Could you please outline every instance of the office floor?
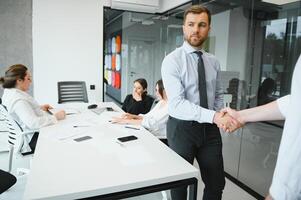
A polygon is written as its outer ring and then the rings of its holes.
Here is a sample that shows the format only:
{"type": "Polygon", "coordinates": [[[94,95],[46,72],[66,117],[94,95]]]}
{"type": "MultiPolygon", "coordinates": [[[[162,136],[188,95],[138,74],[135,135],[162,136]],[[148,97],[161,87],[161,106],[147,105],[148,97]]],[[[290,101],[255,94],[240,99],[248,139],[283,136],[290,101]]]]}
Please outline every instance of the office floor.
{"type": "MultiPolygon", "coordinates": [[[[226,185],[223,194],[223,200],[256,200],[256,199],[238,186],[228,179],[226,177],[226,185]]],[[[127,199],[128,200],[167,200],[162,198],[163,197],[160,191],[159,193],[155,193],[141,196],[127,199]]],[[[202,181],[200,181],[198,187],[198,200],[201,200],[203,195],[203,191],[204,185],[202,181]]],[[[197,164],[194,164],[194,166],[198,168],[197,164]]],[[[168,200],[170,199],[170,195],[168,195],[168,200]]]]}
{"type": "MultiPolygon", "coordinates": [[[[230,180],[226,179],[226,185],[223,196],[223,200],[234,200],[238,199],[249,200],[256,200],[256,199],[243,190],[233,183],[230,180]]],[[[18,184],[10,190],[10,193],[5,193],[1,195],[0,196],[0,200],[4,199],[7,200],[22,199],[22,196],[27,178],[28,177],[24,176],[18,179],[18,184]]],[[[162,194],[163,193],[160,192],[136,197],[127,199],[128,200],[162,200],[162,194]]],[[[2,152],[1,154],[0,152],[0,168],[6,170],[7,168],[7,154],[6,152],[2,152]]],[[[30,160],[30,156],[25,158],[21,158],[17,160],[18,165],[27,168],[29,167],[30,160]]],[[[199,183],[198,192],[198,200],[202,200],[203,186],[203,182],[199,183]]],[[[12,170],[15,171],[15,169],[12,170]]]]}

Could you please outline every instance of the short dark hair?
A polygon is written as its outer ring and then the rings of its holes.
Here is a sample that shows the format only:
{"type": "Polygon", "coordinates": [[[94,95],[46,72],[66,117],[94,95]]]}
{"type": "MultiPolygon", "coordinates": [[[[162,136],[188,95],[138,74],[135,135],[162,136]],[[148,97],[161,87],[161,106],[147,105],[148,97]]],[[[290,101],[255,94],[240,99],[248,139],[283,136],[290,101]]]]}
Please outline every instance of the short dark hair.
{"type": "Polygon", "coordinates": [[[26,75],[27,69],[28,71],[27,67],[21,64],[16,64],[11,66],[6,70],[5,75],[5,76],[0,78],[0,84],[2,84],[3,88],[14,88],[16,85],[17,80],[22,79],[20,80],[24,80],[24,79],[26,75]]]}
{"type": "Polygon", "coordinates": [[[196,14],[207,13],[209,24],[210,26],[211,22],[211,14],[209,10],[207,8],[200,5],[194,5],[190,7],[184,12],[184,17],[183,22],[184,24],[186,20],[186,16],[190,13],[196,14]]]}
{"type": "MultiPolygon", "coordinates": [[[[141,85],[143,89],[147,90],[147,85],[148,87],[147,82],[144,78],[138,78],[140,79],[136,79],[134,82],[134,83],[137,82],[141,85]]],[[[144,91],[143,95],[142,93],[143,96],[147,94],[147,91],[144,91]]]]}
{"type": "Polygon", "coordinates": [[[163,96],[164,87],[162,79],[161,79],[157,81],[156,84],[157,86],[158,84],[158,91],[162,98],[163,98],[164,94],[163,96]]]}

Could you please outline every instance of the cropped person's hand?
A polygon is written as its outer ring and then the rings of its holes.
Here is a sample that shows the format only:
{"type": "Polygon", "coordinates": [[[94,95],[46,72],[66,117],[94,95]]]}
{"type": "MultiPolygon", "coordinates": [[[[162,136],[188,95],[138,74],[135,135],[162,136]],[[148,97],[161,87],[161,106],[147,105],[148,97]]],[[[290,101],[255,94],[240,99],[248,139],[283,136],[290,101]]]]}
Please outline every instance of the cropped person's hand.
{"type": "Polygon", "coordinates": [[[58,121],[59,120],[65,119],[66,115],[65,111],[63,110],[56,112],[54,115],[58,121]]]}
{"type": "Polygon", "coordinates": [[[45,105],[41,105],[40,108],[45,111],[49,111],[47,110],[54,108],[48,104],[43,104],[45,105]]]}
{"type": "Polygon", "coordinates": [[[132,95],[135,100],[137,101],[141,101],[142,99],[142,94],[138,93],[134,91],[132,95]]]}
{"type": "Polygon", "coordinates": [[[240,128],[243,126],[244,126],[245,122],[242,120],[240,115],[238,111],[235,110],[228,107],[221,110],[221,111],[225,116],[229,116],[233,119],[229,122],[231,123],[225,124],[225,123],[219,128],[221,128],[226,132],[231,133],[240,128]]]}
{"type": "Polygon", "coordinates": [[[217,124],[218,127],[222,129],[226,132],[234,132],[234,131],[242,126],[238,120],[234,118],[230,115],[224,111],[220,112],[217,112],[214,116],[214,123],[217,124]]]}

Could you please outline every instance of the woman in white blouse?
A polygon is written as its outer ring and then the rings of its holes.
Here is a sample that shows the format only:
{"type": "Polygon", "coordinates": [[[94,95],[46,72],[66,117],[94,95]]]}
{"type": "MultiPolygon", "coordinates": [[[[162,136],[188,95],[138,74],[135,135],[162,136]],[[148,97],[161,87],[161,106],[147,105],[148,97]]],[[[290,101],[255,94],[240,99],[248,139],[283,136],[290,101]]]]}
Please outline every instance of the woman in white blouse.
{"type": "Polygon", "coordinates": [[[135,115],[127,113],[123,114],[121,117],[117,118],[113,118],[112,122],[115,123],[126,124],[141,125],[158,137],[162,138],[166,138],[166,125],[168,117],[168,112],[167,97],[164,88],[162,80],[158,80],[156,84],[156,95],[159,100],[159,101],[152,110],[147,113],[148,114],[143,114],[135,115]]]}
{"type": "Polygon", "coordinates": [[[9,69],[5,72],[5,76],[0,78],[0,84],[2,84],[4,91],[2,98],[2,103],[7,109],[9,113],[19,124],[24,130],[32,130],[39,129],[42,127],[54,124],[59,120],[65,119],[65,111],[61,110],[53,115],[50,115],[46,112],[53,107],[47,104],[40,106],[34,99],[34,98],[27,93],[30,87],[32,80],[30,73],[25,66],[20,64],[16,64],[8,68],[9,69]]]}

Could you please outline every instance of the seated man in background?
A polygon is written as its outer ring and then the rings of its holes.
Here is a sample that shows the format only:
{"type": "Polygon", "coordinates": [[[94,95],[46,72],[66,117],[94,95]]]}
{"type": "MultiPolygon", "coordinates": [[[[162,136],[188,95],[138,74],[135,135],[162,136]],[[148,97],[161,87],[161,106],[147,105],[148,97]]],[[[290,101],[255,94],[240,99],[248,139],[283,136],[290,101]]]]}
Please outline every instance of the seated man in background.
{"type": "Polygon", "coordinates": [[[151,96],[147,95],[147,82],[145,79],[141,78],[134,81],[133,93],[129,95],[127,95],[124,101],[122,108],[125,112],[132,114],[138,115],[139,114],[145,114],[150,111],[151,108],[154,100],[151,96]]]}
{"type": "Polygon", "coordinates": [[[146,114],[132,115],[134,114],[126,113],[121,116],[122,117],[117,118],[113,118],[112,122],[115,123],[126,124],[141,125],[147,129],[151,132],[156,136],[166,138],[166,125],[168,117],[168,111],[167,98],[163,84],[162,80],[158,80],[156,84],[156,95],[159,100],[159,101],[151,111],[146,114]]]}
{"type": "MultiPolygon", "coordinates": [[[[34,98],[27,93],[30,87],[32,80],[30,73],[24,65],[18,64],[10,67],[5,71],[5,76],[0,78],[0,84],[2,84],[4,91],[2,98],[2,104],[7,107],[8,112],[13,118],[13,119],[19,123],[23,130],[35,130],[45,126],[51,125],[57,123],[57,121],[65,118],[65,111],[61,110],[53,115],[49,115],[46,111],[52,107],[48,104],[40,106],[34,99],[34,98]]],[[[38,136],[36,132],[30,140],[29,145],[33,154],[38,136]]]]}

